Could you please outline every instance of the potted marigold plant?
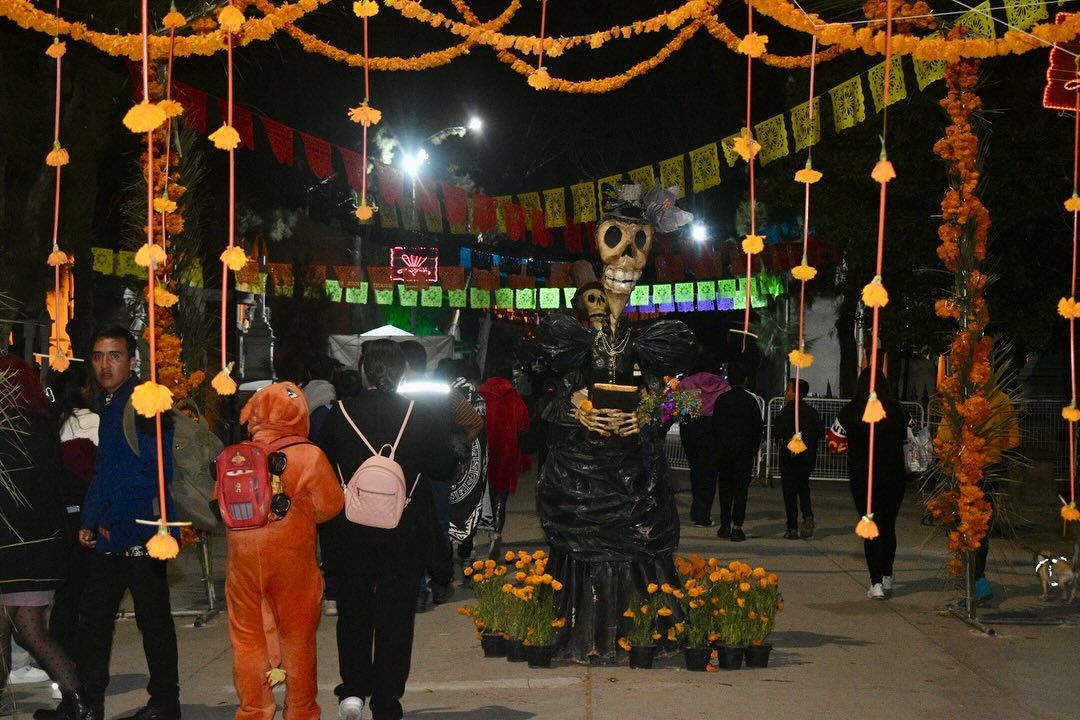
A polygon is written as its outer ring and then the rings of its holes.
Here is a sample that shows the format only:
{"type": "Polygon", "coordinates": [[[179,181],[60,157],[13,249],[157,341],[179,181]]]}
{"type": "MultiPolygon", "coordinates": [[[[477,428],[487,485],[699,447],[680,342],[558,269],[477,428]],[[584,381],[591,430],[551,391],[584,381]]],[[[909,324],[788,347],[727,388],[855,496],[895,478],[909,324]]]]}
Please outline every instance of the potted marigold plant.
{"type": "Polygon", "coordinates": [[[498,565],[491,559],[485,561],[477,560],[464,569],[464,574],[471,579],[471,586],[477,601],[475,605],[459,608],[460,613],[472,618],[480,638],[485,657],[506,657],[506,639],[505,632],[506,618],[505,595],[501,589],[507,570],[506,565],[498,565]]]}
{"type": "MultiPolygon", "coordinates": [[[[542,549],[530,554],[520,550],[516,555],[514,582],[504,583],[501,588],[506,609],[507,647],[507,660],[514,662],[527,661],[531,667],[549,667],[553,650],[553,641],[558,629],[565,625],[565,620],[556,617],[554,593],[562,589],[562,584],[546,572],[547,557],[542,549]]],[[[507,559],[513,554],[508,552],[507,559]]]]}
{"type": "Polygon", "coordinates": [[[767,573],[762,567],[755,568],[749,581],[750,590],[746,598],[746,615],[748,623],[747,635],[750,643],[745,648],[746,667],[756,668],[767,667],[772,645],[765,642],[774,628],[776,614],[783,609],[783,599],[778,586],[778,576],[774,573],[767,573]]]}
{"type": "Polygon", "coordinates": [[[637,596],[622,615],[630,621],[630,628],[626,635],[618,639],[619,646],[629,653],[629,664],[631,668],[648,669],[652,668],[656,649],[656,642],[664,637],[657,627],[657,618],[660,611],[665,609],[670,616],[670,610],[666,605],[666,600],[656,583],[648,583],[646,598],[637,596]]]}
{"type": "Polygon", "coordinates": [[[720,643],[716,648],[719,667],[723,669],[738,669],[742,667],[746,647],[749,637],[751,623],[748,619],[748,596],[752,588],[750,582],[753,572],[749,565],[738,561],[732,561],[726,568],[722,568],[717,572],[718,581],[713,595],[717,598],[716,611],[713,615],[715,632],[720,643]]]}

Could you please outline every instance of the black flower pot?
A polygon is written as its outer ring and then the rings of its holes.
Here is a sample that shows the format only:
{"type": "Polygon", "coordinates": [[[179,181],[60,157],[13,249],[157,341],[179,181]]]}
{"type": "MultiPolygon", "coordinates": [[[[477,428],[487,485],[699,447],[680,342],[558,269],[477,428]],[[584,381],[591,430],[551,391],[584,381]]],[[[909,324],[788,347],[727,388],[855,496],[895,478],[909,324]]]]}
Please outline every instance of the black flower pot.
{"type": "Polygon", "coordinates": [[[717,648],[718,656],[718,664],[720,669],[735,670],[742,668],[746,646],[737,646],[721,645],[717,648]]]}
{"type": "Polygon", "coordinates": [[[773,646],[770,644],[762,644],[758,645],[748,645],[745,649],[745,663],[748,668],[764,668],[768,666],[770,654],[773,646]]]}
{"type": "Polygon", "coordinates": [[[657,649],[655,645],[646,645],[644,646],[632,645],[629,652],[629,665],[631,668],[646,669],[651,669],[653,666],[654,656],[657,649]]]}
{"type": "Polygon", "coordinates": [[[707,648],[684,648],[683,652],[686,669],[689,671],[696,671],[705,672],[710,659],[711,649],[707,648]]]}
{"type": "Polygon", "coordinates": [[[528,645],[524,647],[529,668],[550,668],[554,647],[553,645],[536,646],[528,645]]]}
{"type": "Polygon", "coordinates": [[[501,633],[485,633],[481,635],[481,644],[485,658],[501,658],[506,656],[507,650],[507,640],[501,633]]]}
{"type": "Polygon", "coordinates": [[[510,638],[505,640],[505,649],[506,659],[510,662],[527,662],[527,657],[525,647],[522,640],[518,639],[510,638]]]}

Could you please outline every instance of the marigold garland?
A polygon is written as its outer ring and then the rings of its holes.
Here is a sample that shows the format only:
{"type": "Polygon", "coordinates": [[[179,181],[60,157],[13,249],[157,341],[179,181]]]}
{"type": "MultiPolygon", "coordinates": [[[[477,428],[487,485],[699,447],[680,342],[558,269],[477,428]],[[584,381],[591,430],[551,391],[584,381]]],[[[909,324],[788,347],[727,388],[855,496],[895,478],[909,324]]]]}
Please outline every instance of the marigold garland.
{"type": "MultiPolygon", "coordinates": [[[[942,223],[939,234],[938,256],[956,278],[957,288],[951,297],[934,305],[937,315],[957,318],[961,326],[951,345],[950,372],[937,388],[943,415],[933,445],[945,486],[926,503],[932,515],[949,528],[946,544],[956,556],[949,566],[950,573],[959,574],[964,569],[959,554],[977,550],[989,527],[992,509],[981,486],[984,468],[991,460],[989,454],[1000,419],[996,418],[989,398],[994,391],[990,361],[991,339],[982,335],[990,318],[983,293],[989,278],[976,267],[985,257],[990,215],[976,195],[978,142],[969,120],[982,104],[973,91],[978,78],[979,60],[963,60],[946,66],[947,95],[940,103],[951,120],[944,137],[935,144],[935,151],[946,163],[950,185],[942,201],[942,223]]],[[[959,36],[955,28],[950,37],[959,36]]]]}

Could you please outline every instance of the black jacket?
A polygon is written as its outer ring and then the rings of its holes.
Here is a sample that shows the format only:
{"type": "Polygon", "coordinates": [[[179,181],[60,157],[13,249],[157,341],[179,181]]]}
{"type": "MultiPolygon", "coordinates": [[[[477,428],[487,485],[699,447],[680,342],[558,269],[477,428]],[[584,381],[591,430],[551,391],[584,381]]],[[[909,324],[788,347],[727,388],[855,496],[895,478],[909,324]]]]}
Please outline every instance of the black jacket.
{"type": "Polygon", "coordinates": [[[712,419],[713,435],[715,439],[718,462],[722,464],[735,461],[745,462],[755,457],[761,444],[764,430],[764,423],[757,400],[751,393],[740,387],[734,387],[716,397],[712,419]]]}
{"type": "MultiPolygon", "coordinates": [[[[347,520],[343,512],[326,524],[321,535],[324,546],[324,560],[339,572],[362,571],[373,562],[397,564],[405,573],[418,574],[425,566],[436,581],[448,581],[452,574],[448,546],[436,518],[430,481],[450,482],[456,465],[450,446],[451,420],[448,414],[422,402],[417,402],[394,458],[401,466],[410,487],[419,473],[420,478],[396,529],[380,529],[357,525],[347,520]]],[[[401,395],[370,390],[343,401],[348,414],[375,448],[394,442],[410,401],[401,395]]],[[[346,420],[336,404],[330,411],[314,439],[345,483],[371,453],[346,420]]]]}
{"type": "Polygon", "coordinates": [[[795,433],[795,404],[791,402],[786,403],[774,420],[772,440],[779,443],[779,462],[781,470],[797,473],[810,473],[814,470],[820,440],[825,431],[820,414],[803,399],[799,406],[800,419],[799,428],[807,450],[796,455],[787,450],[787,445],[795,433]]]}
{"type": "Polygon", "coordinates": [[[0,429],[0,467],[4,468],[6,487],[0,487],[0,591],[7,593],[55,589],[66,576],[65,508],[61,484],[64,472],[61,462],[58,428],[52,418],[43,416],[17,417],[10,427],[0,429]]]}
{"type": "MultiPolygon", "coordinates": [[[[903,446],[907,436],[907,416],[901,404],[894,400],[883,400],[886,418],[878,422],[875,430],[874,497],[885,499],[898,495],[902,496],[907,474],[903,451],[903,446]]],[[[851,401],[840,410],[836,418],[847,432],[848,446],[848,470],[853,494],[859,507],[864,506],[869,466],[869,424],[861,421],[867,400],[863,399],[851,401]]]]}

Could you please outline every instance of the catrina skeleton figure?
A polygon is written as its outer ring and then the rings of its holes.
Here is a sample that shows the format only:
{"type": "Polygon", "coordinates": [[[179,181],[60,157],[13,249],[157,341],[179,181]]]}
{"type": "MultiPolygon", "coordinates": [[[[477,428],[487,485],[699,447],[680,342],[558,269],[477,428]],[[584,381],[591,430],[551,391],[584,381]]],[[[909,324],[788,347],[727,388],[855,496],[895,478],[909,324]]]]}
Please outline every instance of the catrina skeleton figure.
{"type": "Polygon", "coordinates": [[[678,520],[672,487],[666,475],[661,428],[641,422],[635,412],[641,387],[685,370],[693,348],[694,336],[680,320],[661,320],[638,330],[622,315],[632,290],[643,274],[656,233],[671,233],[693,218],[675,205],[675,192],[656,186],[646,194],[637,186],[624,186],[609,194],[594,239],[603,265],[599,286],[604,300],[581,298],[577,316],[549,315],[538,332],[541,347],[560,379],[556,398],[544,410],[549,429],[547,456],[536,487],[542,524],[553,554],[549,569],[565,587],[557,596],[560,613],[568,621],[559,639],[561,654],[582,661],[614,661],[618,652],[616,640],[623,633],[621,613],[635,596],[644,595],[649,582],[676,582],[672,554],[679,540],[678,520]]]}

